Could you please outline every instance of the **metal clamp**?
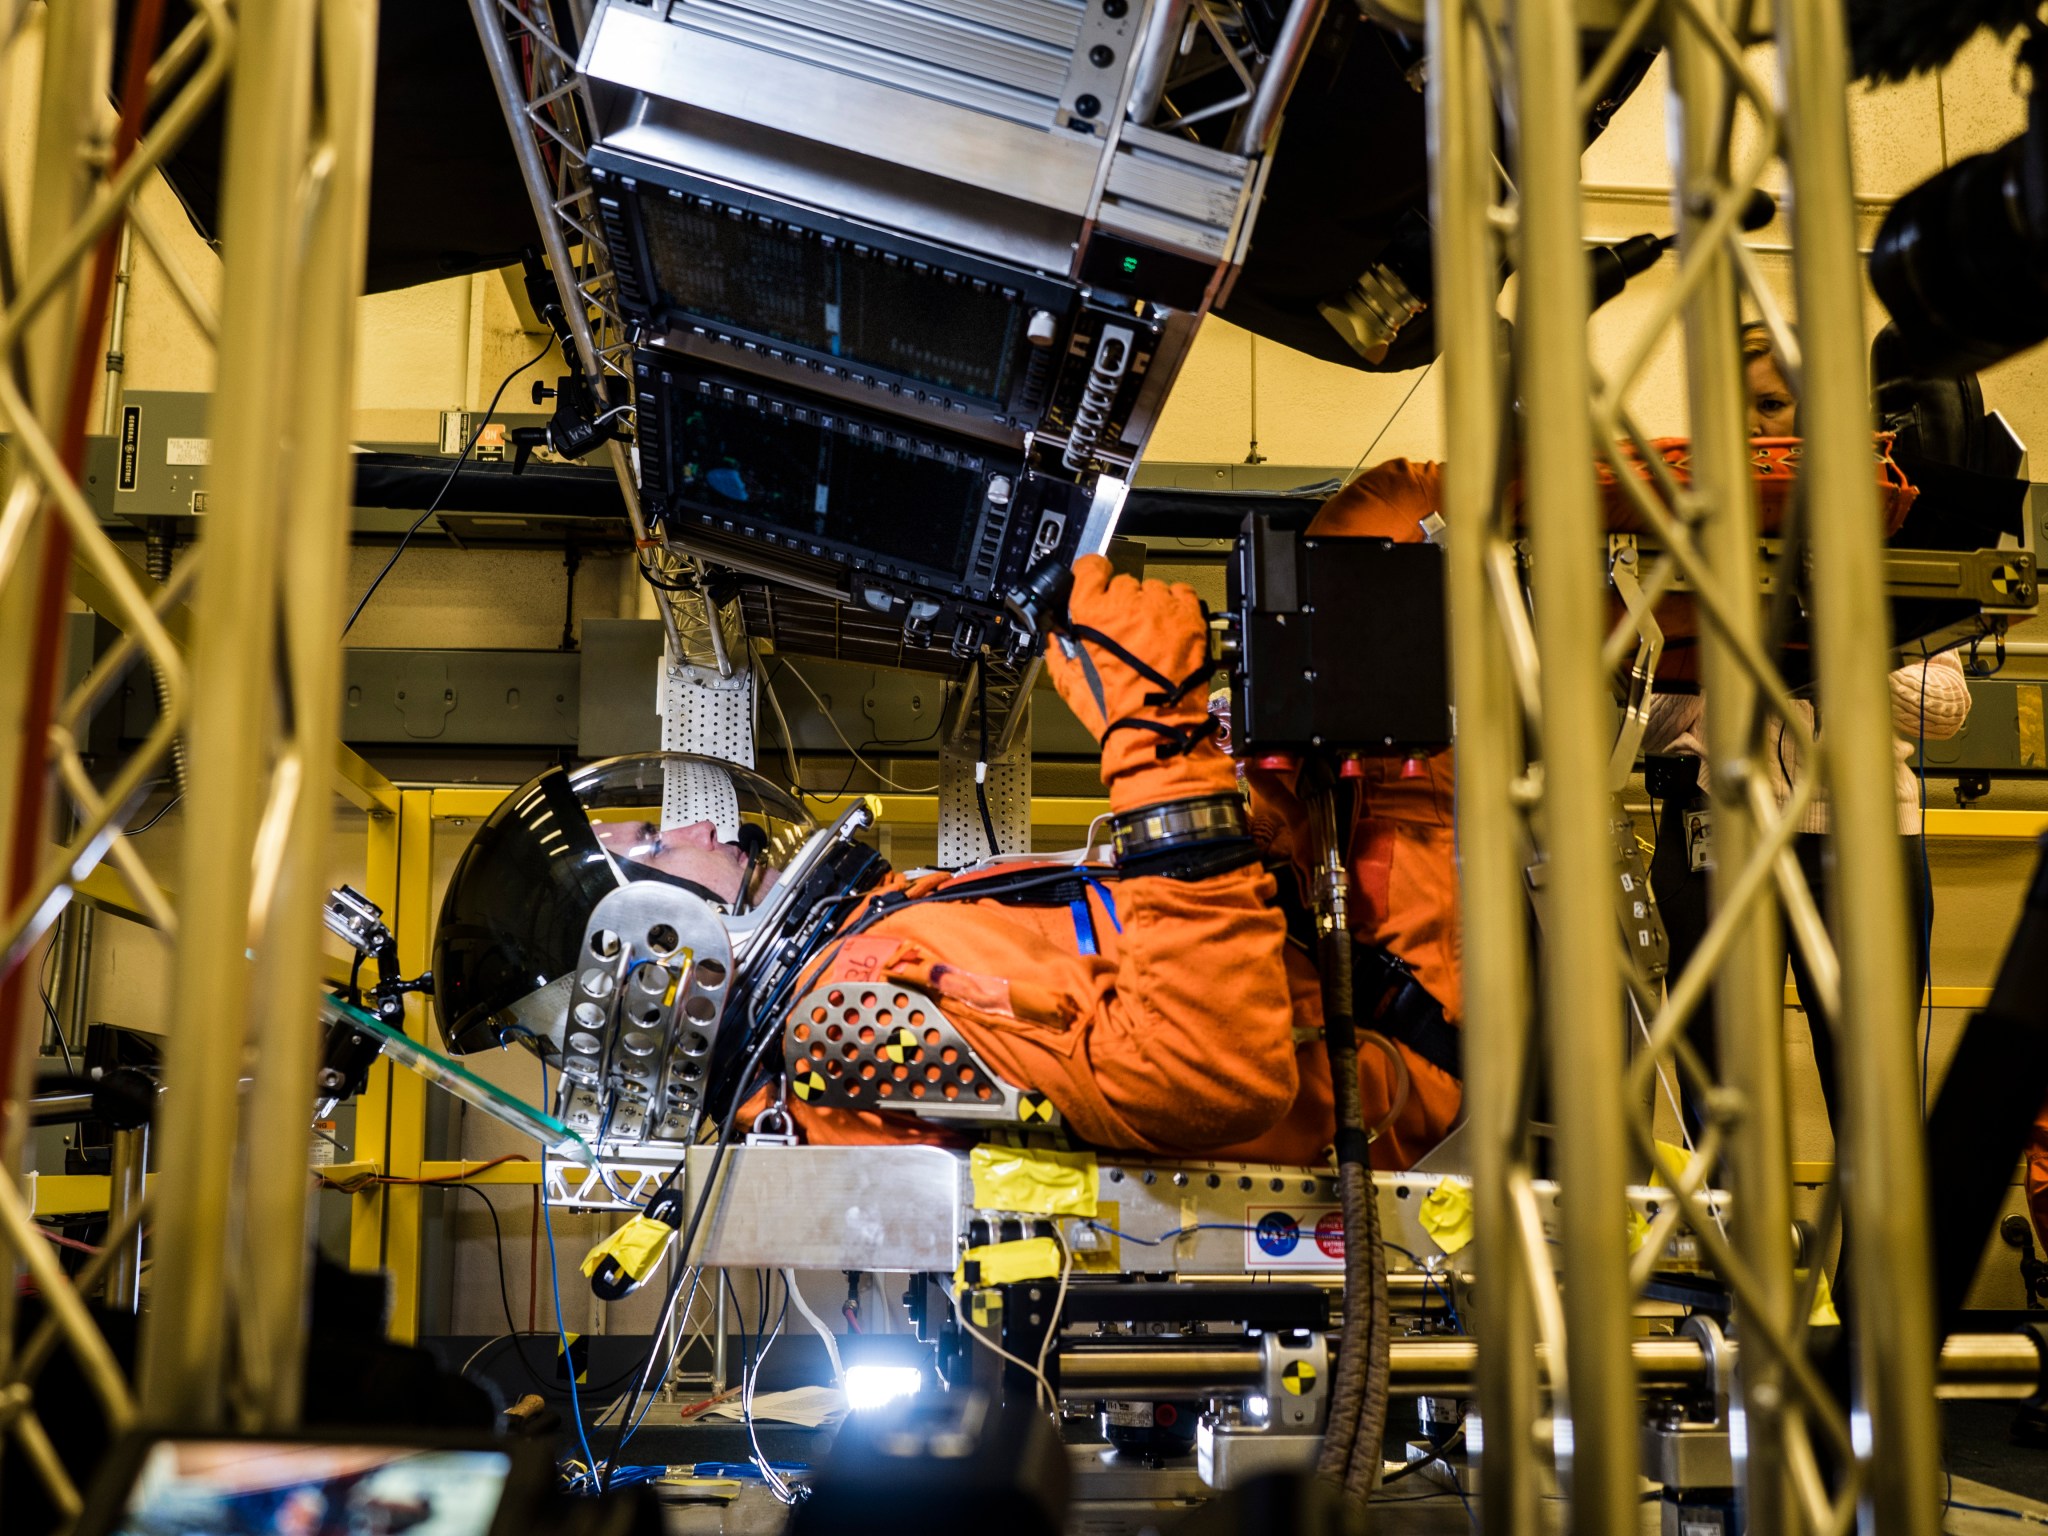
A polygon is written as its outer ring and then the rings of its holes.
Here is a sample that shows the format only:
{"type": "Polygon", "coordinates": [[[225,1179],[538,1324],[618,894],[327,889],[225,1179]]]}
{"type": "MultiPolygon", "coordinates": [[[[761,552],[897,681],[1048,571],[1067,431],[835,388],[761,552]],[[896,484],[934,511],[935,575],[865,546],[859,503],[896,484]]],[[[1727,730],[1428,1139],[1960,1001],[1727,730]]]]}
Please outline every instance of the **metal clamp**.
{"type": "Polygon", "coordinates": [[[1234,793],[1162,803],[1115,816],[1112,820],[1112,843],[1119,863],[1202,842],[1242,839],[1250,835],[1242,799],[1234,793]]]}

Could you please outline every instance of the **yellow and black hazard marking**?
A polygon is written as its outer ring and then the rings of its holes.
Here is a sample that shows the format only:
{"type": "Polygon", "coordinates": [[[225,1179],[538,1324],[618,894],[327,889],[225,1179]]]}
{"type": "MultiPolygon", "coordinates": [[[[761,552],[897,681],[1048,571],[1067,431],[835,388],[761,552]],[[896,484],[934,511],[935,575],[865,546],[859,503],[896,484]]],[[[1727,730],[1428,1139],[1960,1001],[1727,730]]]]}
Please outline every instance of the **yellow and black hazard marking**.
{"type": "Polygon", "coordinates": [[[1027,1124],[1052,1123],[1056,1117],[1056,1111],[1050,1100],[1042,1093],[1035,1091],[1026,1091],[1020,1094],[1018,1102],[1018,1114],[1020,1121],[1027,1124]]]}
{"type": "Polygon", "coordinates": [[[799,1068],[791,1080],[791,1088],[800,1100],[807,1102],[824,1097],[828,1085],[826,1077],[814,1069],[799,1068]]]}
{"type": "Polygon", "coordinates": [[[556,1367],[556,1379],[567,1383],[572,1374],[577,1385],[588,1384],[588,1368],[589,1342],[585,1336],[572,1333],[558,1339],[556,1367]]]}
{"type": "Polygon", "coordinates": [[[909,1061],[911,1052],[922,1043],[917,1032],[907,1027],[897,1027],[880,1047],[880,1056],[892,1063],[901,1065],[909,1061]]]}
{"type": "Polygon", "coordinates": [[[1293,1361],[1284,1367],[1281,1375],[1282,1385],[1288,1393],[1298,1396],[1306,1395],[1313,1389],[1317,1378],[1317,1373],[1313,1365],[1305,1361],[1293,1361]]]}

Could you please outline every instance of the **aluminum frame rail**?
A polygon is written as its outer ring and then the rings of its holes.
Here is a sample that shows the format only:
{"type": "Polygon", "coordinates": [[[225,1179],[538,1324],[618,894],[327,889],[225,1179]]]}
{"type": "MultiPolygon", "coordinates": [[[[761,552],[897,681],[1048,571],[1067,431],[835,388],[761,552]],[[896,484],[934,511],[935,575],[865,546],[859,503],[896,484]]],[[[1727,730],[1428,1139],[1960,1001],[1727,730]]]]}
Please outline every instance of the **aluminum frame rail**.
{"type": "MultiPolygon", "coordinates": [[[[551,0],[469,0],[576,354],[570,365],[580,369],[598,401],[607,400],[609,379],[631,379],[632,342],[619,305],[611,255],[593,218],[594,196],[587,170],[588,133],[575,58],[591,7],[578,3],[572,16],[580,36],[574,39],[558,38],[551,0]],[[524,59],[514,59],[515,41],[524,59]]],[[[662,585],[652,589],[673,658],[731,673],[728,630],[707,600],[677,606],[662,585]]],[[[623,440],[615,436],[607,446],[636,543],[636,560],[659,559],[660,541],[650,534],[643,516],[631,457],[623,440]]]]}
{"type": "MultiPolygon", "coordinates": [[[[19,264],[11,241],[0,240],[0,260],[9,263],[0,323],[0,426],[11,445],[5,501],[0,503],[0,652],[18,663],[0,669],[0,839],[7,882],[0,900],[0,1218],[0,1434],[11,1434],[59,1515],[75,1516],[82,1500],[35,1412],[35,1378],[60,1338],[78,1362],[108,1424],[118,1430],[136,1417],[135,1399],[81,1299],[138,1239],[145,1202],[107,1234],[102,1252],[75,1281],[64,1276],[17,1183],[27,1117],[21,1110],[33,1054],[23,962],[81,882],[110,857],[147,915],[167,928],[174,923],[165,893],[117,831],[163,769],[188,710],[188,675],[172,630],[182,588],[151,583],[107,540],[80,486],[77,452],[90,399],[83,371],[96,362],[103,315],[82,313],[95,276],[104,277],[138,190],[178,146],[221,91],[234,52],[235,31],[223,0],[200,0],[188,25],[159,50],[153,37],[142,96],[158,115],[145,133],[136,128],[143,102],[137,100],[128,126],[107,134],[104,71],[111,55],[112,6],[60,6],[42,14],[42,71],[29,185],[8,201],[30,213],[19,264]],[[162,717],[138,749],[99,786],[88,776],[80,751],[83,723],[140,654],[159,680],[162,717]],[[74,580],[124,636],[65,698],[56,697],[57,655],[49,643],[74,580]],[[17,1279],[26,1269],[49,1308],[46,1322],[19,1351],[14,1350],[17,1279]],[[71,816],[53,817],[52,780],[71,799],[71,816]],[[73,829],[60,847],[49,846],[53,822],[73,829]]],[[[23,45],[27,10],[11,6],[0,30],[0,55],[23,45]]]]}
{"type": "Polygon", "coordinates": [[[157,1199],[156,1265],[140,1360],[141,1405],[154,1421],[270,1429],[295,1423],[302,1394],[307,1210],[308,1099],[319,1043],[313,1015],[331,814],[322,770],[337,748],[343,577],[350,529],[350,437],[357,300],[363,288],[378,8],[375,0],[278,0],[245,8],[225,141],[224,265],[212,497],[197,549],[204,566],[192,624],[192,673],[205,684],[192,707],[181,908],[159,1141],[164,1165],[198,1171],[165,1184],[157,1199]]]}
{"type": "Polygon", "coordinates": [[[1484,1530],[1516,1533],[1536,1526],[1539,1384],[1528,1364],[1532,1338],[1566,1368],[1550,1380],[1570,1530],[1612,1536],[1636,1530],[1637,1416],[1625,1321],[1661,1244],[1682,1221],[1733,1293],[1744,1350],[1739,1476],[1750,1531],[1931,1533],[1938,1528],[1933,1312],[1925,1243],[1925,1166],[1914,1091],[1903,877],[1889,836],[1839,840],[1833,945],[1790,849],[1795,828],[1824,785],[1842,826],[1892,826],[1881,563],[1850,192],[1843,18],[1829,0],[1778,0],[1769,20],[1780,46],[1778,91],[1748,67],[1745,9],[1726,0],[1641,0],[1625,8],[1591,77],[1580,79],[1579,15],[1566,0],[1430,0],[1427,21],[1439,328],[1444,346],[1452,636],[1460,711],[1458,806],[1467,961],[1468,1109],[1479,1239],[1493,1273],[1476,1294],[1484,1530]],[[1650,606],[1681,578],[1697,594],[1716,824],[1711,923],[1699,950],[1663,993],[1637,973],[1616,934],[1608,690],[1617,667],[1656,648],[1650,606]],[[1811,740],[1763,640],[1737,326],[1739,291],[1749,290],[1795,370],[1793,340],[1738,236],[1738,216],[1761,174],[1782,154],[1794,189],[1794,263],[1803,324],[1807,453],[1796,511],[1809,528],[1819,681],[1829,709],[1827,752],[1811,740]],[[1580,121],[1620,59],[1652,34],[1669,49],[1678,269],[1608,370],[1589,359],[1578,158],[1580,121]],[[1783,1045],[1781,913],[1813,970],[1847,1064],[1840,1190],[1858,1282],[1854,1436],[1809,1359],[1807,1328],[1817,1276],[1793,1271],[1783,1045]],[[1671,327],[1684,329],[1693,478],[1681,484],[1643,437],[1629,396],[1671,327]],[[1646,570],[1607,573],[1638,601],[1602,636],[1602,540],[1589,445],[1665,550],[1646,570]],[[1560,1173],[1574,1192],[1558,1263],[1530,1220],[1534,1146],[1525,1093],[1539,1046],[1547,1048],[1560,1173]],[[1654,1140],[1649,1089],[1673,1071],[1708,1109],[1708,1129],[1683,1168],[1654,1140]],[[1676,1193],[1631,1255],[1617,1216],[1629,1142],[1676,1193]],[[1541,1022],[1532,1016],[1525,891],[1540,864],[1547,905],[1541,1022]],[[1773,719],[1800,742],[1800,771],[1787,804],[1776,803],[1760,755],[1773,719]],[[1493,280],[1504,254],[1517,261],[1518,368],[1499,356],[1493,280]],[[1682,1033],[1712,979],[1722,1048],[1717,1082],[1682,1033]],[[1736,165],[1730,133],[1738,100],[1753,108],[1761,129],[1736,165]],[[1725,1226],[1701,1208],[1701,1191],[1727,1183],[1737,1198],[1725,1226]],[[1624,1061],[1623,1004],[1645,1041],[1624,1061]],[[1513,183],[1495,168],[1498,105],[1513,183]],[[1831,1492],[1822,1460],[1848,1468],[1831,1492]]]}
{"type": "Polygon", "coordinates": [[[177,937],[161,1146],[165,1162],[195,1171],[129,1208],[78,1281],[67,1282],[17,1188],[24,1053],[8,1059],[6,1172],[0,1178],[1,1308],[23,1263],[47,1296],[52,1319],[11,1361],[0,1354],[0,1415],[59,1509],[75,1514],[80,1500],[34,1416],[32,1379],[62,1334],[116,1429],[135,1419],[281,1429],[297,1419],[303,1346],[310,1096],[317,1039],[312,1012],[335,761],[358,803],[395,810],[390,784],[339,749],[340,619],[352,480],[348,460],[356,313],[364,266],[377,11],[375,0],[282,0],[232,13],[224,0],[198,0],[191,23],[159,48],[140,5],[137,40],[116,48],[111,5],[58,6],[47,11],[27,258],[0,316],[0,352],[24,343],[26,378],[0,370],[0,425],[16,451],[0,526],[0,635],[25,643],[40,609],[72,583],[124,635],[64,700],[51,698],[54,663],[7,670],[0,683],[9,888],[0,945],[16,981],[0,1035],[24,1040],[18,981],[21,958],[103,857],[112,858],[148,920],[177,937]],[[89,383],[64,372],[98,360],[109,264],[124,220],[173,272],[170,290],[221,350],[215,493],[198,547],[169,584],[149,582],[105,539],[60,448],[89,405],[89,383]],[[134,199],[221,92],[231,73],[221,314],[186,281],[134,199]],[[152,1205],[157,1259],[137,1395],[132,1393],[78,1298],[124,1259],[152,1205]],[[192,744],[180,912],[117,832],[168,761],[178,732],[192,744]],[[163,715],[143,745],[98,789],[79,756],[84,722],[139,654],[159,678],[163,715]],[[138,45],[149,68],[132,110],[155,109],[147,133],[122,126],[106,154],[105,62],[138,45]],[[71,801],[77,830],[66,847],[48,848],[46,786],[53,777],[71,801]]]}

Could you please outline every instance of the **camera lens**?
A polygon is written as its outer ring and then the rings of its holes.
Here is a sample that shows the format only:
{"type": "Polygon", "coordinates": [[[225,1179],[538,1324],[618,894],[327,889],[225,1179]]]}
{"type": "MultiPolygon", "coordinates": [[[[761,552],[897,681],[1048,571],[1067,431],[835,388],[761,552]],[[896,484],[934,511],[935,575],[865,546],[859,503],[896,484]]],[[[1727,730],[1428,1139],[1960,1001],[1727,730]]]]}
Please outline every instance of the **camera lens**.
{"type": "Polygon", "coordinates": [[[2019,139],[1989,153],[1966,158],[1899,198],[1881,227],[1870,259],[1871,282],[1897,325],[1906,362],[1923,376],[1975,372],[2048,339],[2048,272],[2028,222],[2023,139],[2019,139]]]}

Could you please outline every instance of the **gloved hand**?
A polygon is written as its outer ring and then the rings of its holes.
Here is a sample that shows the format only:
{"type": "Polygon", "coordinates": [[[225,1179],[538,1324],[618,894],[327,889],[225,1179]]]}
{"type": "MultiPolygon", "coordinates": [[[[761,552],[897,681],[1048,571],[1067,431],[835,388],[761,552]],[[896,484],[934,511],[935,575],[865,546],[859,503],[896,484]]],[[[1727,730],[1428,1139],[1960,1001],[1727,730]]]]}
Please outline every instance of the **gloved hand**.
{"type": "Polygon", "coordinates": [[[1102,777],[1109,787],[1112,810],[1122,812],[1161,802],[1231,792],[1237,788],[1234,766],[1213,740],[1214,722],[1207,708],[1208,685],[1215,669],[1208,657],[1208,628],[1200,599],[1188,586],[1116,575],[1105,557],[1087,554],[1075,563],[1067,627],[1048,647],[1048,664],[1062,698],[1102,745],[1102,777]]]}

